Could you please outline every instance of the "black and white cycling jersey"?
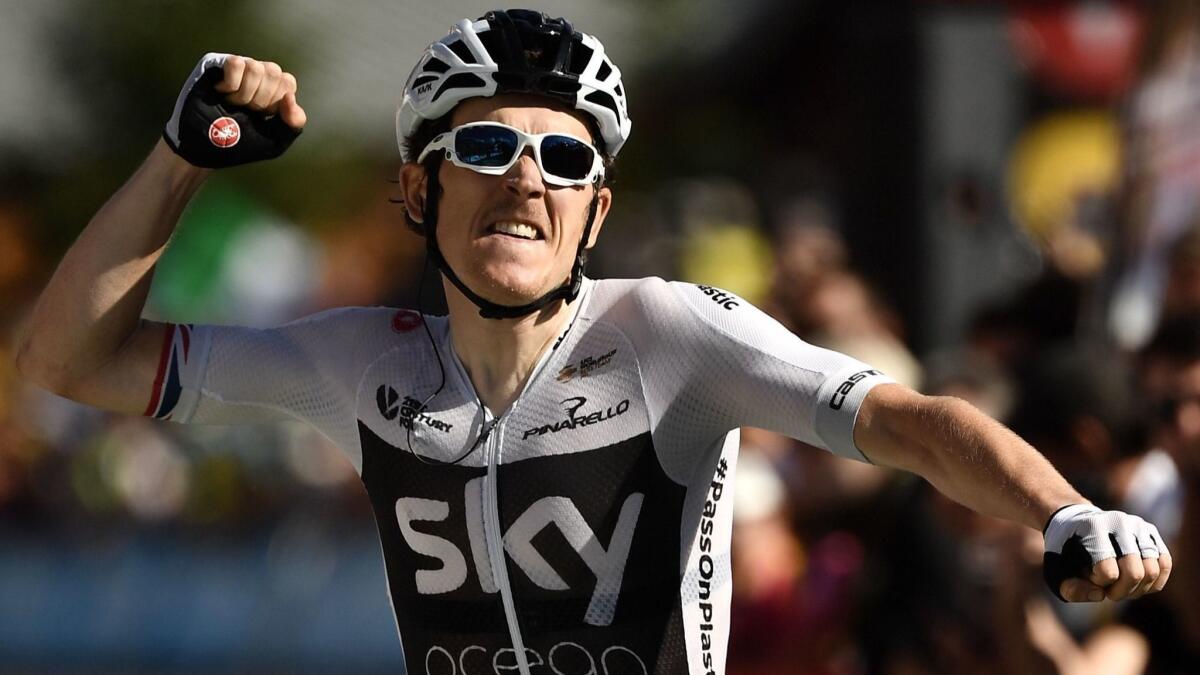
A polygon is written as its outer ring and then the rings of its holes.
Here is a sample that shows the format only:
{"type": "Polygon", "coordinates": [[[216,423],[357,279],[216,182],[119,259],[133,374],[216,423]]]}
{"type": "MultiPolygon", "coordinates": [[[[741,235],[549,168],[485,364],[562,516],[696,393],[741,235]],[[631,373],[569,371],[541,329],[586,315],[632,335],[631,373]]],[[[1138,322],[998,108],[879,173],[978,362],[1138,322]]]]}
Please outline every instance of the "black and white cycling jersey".
{"type": "Polygon", "coordinates": [[[541,358],[519,398],[497,418],[482,408],[452,346],[445,318],[427,317],[445,363],[445,388],[421,413],[419,407],[444,377],[417,313],[385,308],[334,309],[273,329],[178,325],[168,333],[149,414],[179,422],[231,423],[291,417],[311,423],[344,450],[366,484],[382,542],[389,590],[408,668],[413,675],[498,673],[695,674],[724,672],[731,592],[729,551],[738,427],[766,428],[861,461],[853,440],[855,416],[868,390],[889,379],[859,361],[802,342],[773,320],[735,295],[709,287],[652,279],[587,281],[563,333],[541,358]],[[423,463],[410,453],[448,462],[470,449],[483,433],[485,439],[456,466],[423,463]]]}

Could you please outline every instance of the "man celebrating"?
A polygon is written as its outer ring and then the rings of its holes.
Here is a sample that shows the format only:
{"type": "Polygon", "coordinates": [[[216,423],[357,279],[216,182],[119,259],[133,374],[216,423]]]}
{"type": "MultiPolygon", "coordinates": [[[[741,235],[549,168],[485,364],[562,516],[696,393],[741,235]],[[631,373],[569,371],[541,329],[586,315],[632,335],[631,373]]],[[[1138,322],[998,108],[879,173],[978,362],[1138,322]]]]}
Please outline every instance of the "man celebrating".
{"type": "Polygon", "coordinates": [[[65,396],[103,408],[192,423],[231,423],[292,417],[308,421],[341,447],[361,475],[375,511],[398,628],[410,672],[723,673],[730,597],[729,542],[738,427],[771,429],[852,459],[913,471],[974,510],[1045,529],[1047,581],[1067,601],[1123,599],[1162,589],[1171,560],[1153,524],[1091,506],[1031,447],[963,401],[919,395],[852,358],[805,344],[742,299],[715,288],[650,279],[593,281],[583,276],[587,250],[595,245],[614,197],[604,177],[631,130],[620,73],[595,38],[537,12],[509,9],[462,21],[426,50],[407,82],[396,125],[405,162],[400,179],[409,224],[425,237],[429,257],[441,272],[450,314],[442,318],[384,308],[340,308],[270,330],[154,323],[139,319],[153,269],[183,208],[211,169],[279,156],[306,124],[293,77],[274,64],[214,53],[202,59],[183,90],[159,145],[126,185],[100,210],[64,258],[19,342],[18,367],[28,378],[65,396]]]}

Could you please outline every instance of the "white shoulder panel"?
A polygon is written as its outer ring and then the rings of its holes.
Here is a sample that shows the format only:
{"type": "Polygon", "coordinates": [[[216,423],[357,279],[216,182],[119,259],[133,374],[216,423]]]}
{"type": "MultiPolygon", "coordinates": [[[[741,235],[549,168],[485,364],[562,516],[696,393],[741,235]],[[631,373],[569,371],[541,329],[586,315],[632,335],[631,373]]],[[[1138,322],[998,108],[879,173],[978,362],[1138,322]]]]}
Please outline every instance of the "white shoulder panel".
{"type": "Polygon", "coordinates": [[[401,346],[416,314],[403,309],[346,307],[321,312],[276,328],[259,329],[231,326],[174,326],[175,337],[165,346],[160,379],[168,384],[156,388],[155,398],[162,399],[154,416],[182,423],[215,424],[253,423],[292,418],[310,423],[339,446],[361,472],[361,452],[358,441],[355,402],[357,386],[368,365],[385,352],[401,346]],[[173,376],[176,380],[177,395],[169,396],[173,376]]]}
{"type": "Polygon", "coordinates": [[[628,335],[637,354],[655,435],[655,443],[670,474],[683,480],[696,465],[698,449],[712,447],[715,441],[732,429],[745,426],[765,428],[832,451],[842,456],[866,461],[853,442],[853,428],[860,403],[874,385],[891,380],[878,371],[850,357],[805,343],[764,313],[734,294],[710,287],[651,278],[637,281],[602,282],[593,303],[606,306],[600,318],[614,322],[628,335]]]}

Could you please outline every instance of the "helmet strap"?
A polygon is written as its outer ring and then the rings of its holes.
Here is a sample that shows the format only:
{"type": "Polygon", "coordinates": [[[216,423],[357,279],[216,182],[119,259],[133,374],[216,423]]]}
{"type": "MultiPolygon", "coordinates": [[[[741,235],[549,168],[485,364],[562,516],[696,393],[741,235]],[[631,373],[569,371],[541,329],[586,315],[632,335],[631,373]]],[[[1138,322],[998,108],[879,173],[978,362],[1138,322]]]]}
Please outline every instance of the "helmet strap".
{"type": "Polygon", "coordinates": [[[434,153],[425,164],[427,175],[425,209],[423,226],[428,256],[452,284],[479,309],[480,317],[490,319],[507,319],[523,317],[538,311],[552,303],[561,300],[568,304],[576,298],[581,290],[584,271],[587,260],[587,246],[598,206],[599,182],[595,185],[596,190],[590,205],[586,223],[577,250],[569,281],[529,303],[516,306],[501,305],[487,300],[470,289],[452,269],[440,250],[437,241],[437,227],[438,207],[441,191],[438,175],[442,160],[440,153],[434,153]]]}

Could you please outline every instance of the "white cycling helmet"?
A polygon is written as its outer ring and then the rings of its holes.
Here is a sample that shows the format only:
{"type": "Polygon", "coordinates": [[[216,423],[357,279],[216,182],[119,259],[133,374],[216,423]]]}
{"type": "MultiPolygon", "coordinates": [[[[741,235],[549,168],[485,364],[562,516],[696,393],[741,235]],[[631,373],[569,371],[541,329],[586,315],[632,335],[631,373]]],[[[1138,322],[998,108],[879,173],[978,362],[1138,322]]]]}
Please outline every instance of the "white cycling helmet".
{"type": "Polygon", "coordinates": [[[631,125],[619,69],[608,60],[601,42],[591,35],[574,30],[569,21],[561,18],[553,19],[538,11],[516,9],[492,11],[474,22],[465,19],[457,23],[444,38],[429,45],[406,81],[403,99],[396,116],[397,136],[403,160],[410,161],[404,142],[416,132],[422,121],[443,117],[463,100],[506,93],[532,93],[558,99],[590,116],[596,122],[603,140],[603,151],[614,158],[630,134],[631,125]]]}

